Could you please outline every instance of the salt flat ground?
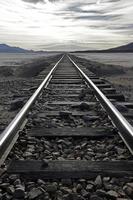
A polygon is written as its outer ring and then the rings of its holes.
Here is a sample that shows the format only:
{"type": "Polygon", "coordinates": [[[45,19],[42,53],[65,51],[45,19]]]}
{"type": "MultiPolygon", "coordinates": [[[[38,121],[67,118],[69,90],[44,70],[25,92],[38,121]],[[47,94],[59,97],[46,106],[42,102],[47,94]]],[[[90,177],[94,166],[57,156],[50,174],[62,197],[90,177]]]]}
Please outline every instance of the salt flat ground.
{"type": "Polygon", "coordinates": [[[120,65],[126,67],[133,67],[133,53],[76,53],[73,55],[77,55],[76,56],[91,60],[107,64],[120,65]]]}
{"type": "Polygon", "coordinates": [[[53,56],[57,54],[54,53],[0,53],[0,66],[16,66],[16,65],[18,66],[22,64],[23,62],[23,64],[34,60],[35,59],[41,58],[44,57],[53,56]]]}
{"type": "MultiPolygon", "coordinates": [[[[75,53],[76,56],[91,60],[107,64],[120,65],[126,67],[133,67],[133,53],[97,53],[75,53]]],[[[21,65],[22,63],[26,63],[32,61],[32,60],[44,57],[53,56],[57,54],[55,53],[0,53],[0,66],[8,66],[21,65]]]]}

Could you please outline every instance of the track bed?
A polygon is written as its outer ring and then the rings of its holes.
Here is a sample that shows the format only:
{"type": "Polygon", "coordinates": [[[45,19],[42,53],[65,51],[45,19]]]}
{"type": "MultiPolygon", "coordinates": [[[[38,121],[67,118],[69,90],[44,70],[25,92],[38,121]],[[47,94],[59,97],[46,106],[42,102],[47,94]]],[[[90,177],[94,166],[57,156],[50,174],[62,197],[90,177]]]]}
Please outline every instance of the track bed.
{"type": "MultiPolygon", "coordinates": [[[[43,89],[35,103],[26,117],[26,122],[24,128],[20,131],[16,141],[6,160],[4,166],[8,168],[2,175],[0,181],[0,193],[2,199],[20,199],[71,200],[84,200],[88,199],[92,200],[113,199],[124,200],[133,198],[133,166],[132,155],[119,134],[117,129],[98,99],[95,92],[89,85],[68,57],[64,56],[58,64],[46,85],[43,89]]],[[[120,112],[126,118],[128,122],[132,123],[133,116],[132,113],[133,104],[126,102],[125,98],[122,94],[118,94],[114,87],[107,81],[98,77],[84,67],[80,68],[120,112]]],[[[36,78],[43,81],[43,72],[36,78]]]]}

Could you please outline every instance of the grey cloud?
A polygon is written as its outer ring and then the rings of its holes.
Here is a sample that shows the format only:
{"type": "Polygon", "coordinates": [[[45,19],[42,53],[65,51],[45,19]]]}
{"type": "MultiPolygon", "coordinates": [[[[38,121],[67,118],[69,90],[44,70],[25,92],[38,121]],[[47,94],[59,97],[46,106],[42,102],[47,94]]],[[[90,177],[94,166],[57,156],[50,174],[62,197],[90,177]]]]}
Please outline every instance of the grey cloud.
{"type": "Polygon", "coordinates": [[[118,25],[110,26],[109,29],[120,30],[127,30],[127,31],[131,30],[131,32],[133,28],[133,24],[128,24],[126,25],[118,25]]]}
{"type": "MultiPolygon", "coordinates": [[[[81,3],[81,2],[75,2],[75,3],[71,3],[70,5],[68,4],[65,9],[66,11],[73,11],[73,12],[86,12],[86,11],[84,11],[81,9],[81,6],[83,6],[83,5],[86,6],[86,5],[88,6],[88,5],[93,5],[94,3],[81,3]]],[[[88,11],[87,12],[88,12],[88,11]]]]}
{"type": "Polygon", "coordinates": [[[27,9],[35,10],[39,10],[38,9],[35,5],[31,4],[28,4],[27,7],[27,9]]]}
{"type": "MultiPolygon", "coordinates": [[[[45,47],[53,42],[55,45],[60,42],[60,38],[56,37],[56,34],[53,34],[54,30],[58,33],[61,34],[62,40],[65,44],[70,43],[76,44],[81,46],[87,45],[93,48],[96,47],[115,45],[127,40],[133,40],[132,32],[133,28],[132,20],[133,14],[133,0],[101,0],[102,3],[96,4],[96,0],[84,0],[86,1],[78,0],[48,0],[54,5],[47,4],[45,0],[19,0],[26,3],[19,10],[19,1],[14,0],[14,7],[10,6],[13,2],[8,1],[9,6],[5,5],[5,3],[1,4],[2,8],[6,10],[6,12],[12,17],[6,19],[2,11],[0,14],[3,18],[3,20],[0,20],[0,40],[5,39],[13,41],[23,41],[20,43],[27,45],[42,44],[46,44],[45,47]],[[42,3],[42,5],[38,7],[37,3],[42,3]],[[31,15],[25,14],[25,13],[30,11],[31,15]],[[20,30],[15,26],[20,25],[20,30]],[[22,23],[18,22],[22,19],[22,23]],[[47,19],[49,23],[47,27],[47,19]],[[2,26],[4,23],[5,27],[2,26]]],[[[54,49],[57,49],[56,45],[54,49]]]]}
{"type": "Polygon", "coordinates": [[[120,0],[110,0],[110,2],[115,2],[113,3],[117,2],[120,2],[120,0]]]}
{"type": "MultiPolygon", "coordinates": [[[[28,3],[32,3],[35,4],[40,2],[45,3],[45,0],[21,0],[28,3]]],[[[60,0],[49,0],[49,2],[55,2],[60,0]]]]}
{"type": "Polygon", "coordinates": [[[27,28],[36,29],[36,28],[40,28],[40,26],[27,26],[27,28]]]}
{"type": "Polygon", "coordinates": [[[44,2],[44,0],[22,0],[22,1],[30,3],[34,3],[35,4],[39,2],[44,2]]]}
{"type": "Polygon", "coordinates": [[[49,0],[49,2],[56,2],[61,0],[49,0]]]}
{"type": "Polygon", "coordinates": [[[118,18],[121,16],[119,15],[110,15],[112,16],[108,15],[90,15],[86,16],[65,16],[64,19],[68,19],[79,20],[94,20],[98,21],[103,20],[103,21],[113,19],[118,18]]]}

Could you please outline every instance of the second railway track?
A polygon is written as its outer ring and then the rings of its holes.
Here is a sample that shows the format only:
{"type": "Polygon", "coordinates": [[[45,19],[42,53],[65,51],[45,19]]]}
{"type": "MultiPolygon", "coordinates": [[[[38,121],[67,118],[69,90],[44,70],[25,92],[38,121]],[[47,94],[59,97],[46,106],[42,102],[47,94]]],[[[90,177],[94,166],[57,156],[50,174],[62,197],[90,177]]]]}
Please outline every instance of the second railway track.
{"type": "Polygon", "coordinates": [[[16,117],[2,134],[0,139],[1,161],[2,168],[4,160],[7,168],[1,177],[0,184],[3,188],[0,190],[1,196],[9,196],[9,199],[35,199],[80,200],[89,199],[93,200],[110,199],[132,199],[133,195],[133,163],[132,159],[133,147],[133,129],[129,122],[132,124],[132,114],[133,104],[126,102],[123,94],[118,94],[113,86],[105,80],[98,77],[83,66],[79,68],[75,63],[71,57],[66,55],[61,58],[43,81],[43,74],[39,77],[43,82],[27,103],[22,109],[16,117]],[[118,110],[122,111],[121,115],[118,110]]]}

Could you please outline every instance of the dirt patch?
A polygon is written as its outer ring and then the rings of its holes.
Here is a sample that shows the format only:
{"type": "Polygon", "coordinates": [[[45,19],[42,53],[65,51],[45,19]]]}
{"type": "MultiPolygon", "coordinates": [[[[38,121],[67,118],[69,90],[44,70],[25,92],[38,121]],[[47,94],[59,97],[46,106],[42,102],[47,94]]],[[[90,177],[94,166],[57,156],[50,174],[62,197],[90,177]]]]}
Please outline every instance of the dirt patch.
{"type": "Polygon", "coordinates": [[[76,56],[72,56],[75,61],[79,63],[77,64],[80,64],[86,66],[86,68],[93,72],[94,73],[99,76],[115,75],[120,74],[118,75],[122,74],[125,74],[125,70],[124,67],[118,65],[114,65],[106,64],[101,63],[86,59],[77,57],[76,56]]]}
{"type": "Polygon", "coordinates": [[[124,94],[127,100],[132,101],[133,101],[133,68],[129,69],[131,68],[127,69],[125,74],[121,75],[109,76],[107,78],[110,82],[114,84],[114,85],[120,92],[124,94]]]}
{"type": "Polygon", "coordinates": [[[133,101],[133,66],[132,68],[128,67],[130,68],[114,65],[109,65],[89,60],[82,58],[78,58],[80,57],[73,56],[73,58],[77,64],[78,63],[80,67],[80,65],[84,66],[91,71],[99,76],[105,77],[104,78],[112,83],[117,90],[117,91],[125,95],[127,101],[133,101]]]}
{"type": "Polygon", "coordinates": [[[33,77],[37,76],[40,72],[46,69],[46,67],[50,67],[51,66],[58,61],[61,56],[62,55],[58,55],[54,56],[46,57],[42,58],[38,58],[27,63],[22,63],[21,65],[17,66],[1,66],[0,69],[0,77],[12,77],[16,78],[17,77],[21,77],[26,78],[33,77]]]}
{"type": "Polygon", "coordinates": [[[21,66],[12,66],[0,67],[0,113],[1,111],[0,120],[0,134],[5,128],[18,112],[26,101],[27,101],[40,84],[42,80],[38,80],[34,77],[38,77],[39,73],[44,70],[44,78],[52,66],[54,66],[57,61],[58,61],[60,57],[59,56],[55,56],[50,58],[50,57],[42,59],[38,59],[35,61],[30,63],[24,64],[21,66]],[[15,109],[12,109],[13,104],[15,101],[15,109]],[[16,105],[19,103],[20,106],[16,105]]]}
{"type": "Polygon", "coordinates": [[[57,62],[57,60],[62,56],[58,55],[56,56],[47,58],[39,59],[36,60],[30,63],[27,63],[20,67],[21,68],[17,71],[16,69],[16,75],[20,77],[33,77],[37,76],[40,72],[46,69],[46,67],[48,67],[52,65],[52,64],[57,62]]]}
{"type": "Polygon", "coordinates": [[[14,71],[12,70],[14,69],[7,67],[9,66],[3,66],[1,67],[0,68],[0,76],[9,77],[9,76],[13,76],[14,71]]]}

